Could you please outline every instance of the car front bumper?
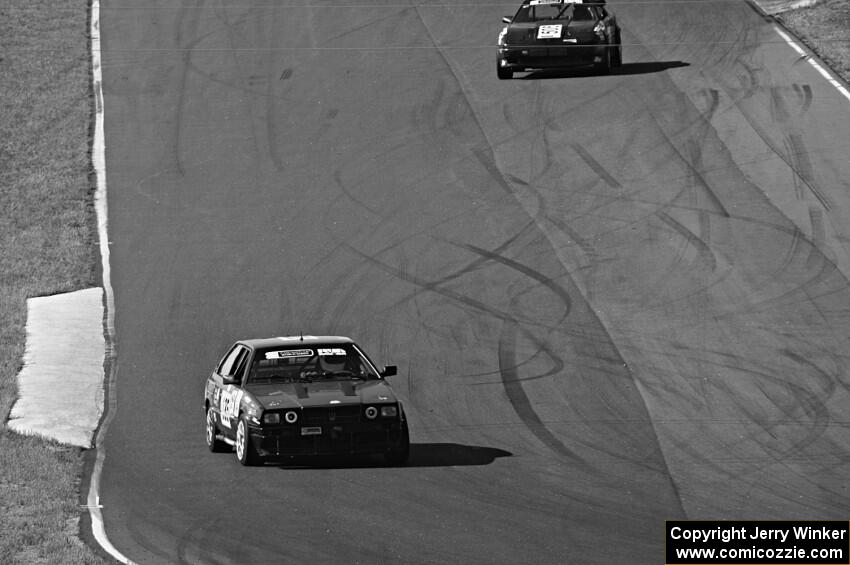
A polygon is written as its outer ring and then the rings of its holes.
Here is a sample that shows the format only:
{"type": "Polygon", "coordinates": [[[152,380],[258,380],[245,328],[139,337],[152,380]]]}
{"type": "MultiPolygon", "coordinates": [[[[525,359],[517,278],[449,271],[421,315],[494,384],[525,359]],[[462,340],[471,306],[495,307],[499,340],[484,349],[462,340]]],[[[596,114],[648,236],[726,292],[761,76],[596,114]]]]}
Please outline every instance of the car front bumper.
{"type": "Polygon", "coordinates": [[[612,47],[605,43],[598,44],[569,45],[561,46],[522,46],[518,47],[504,46],[500,47],[497,61],[500,67],[510,69],[531,69],[564,68],[586,66],[602,63],[605,59],[606,51],[612,47]]]}
{"type": "Polygon", "coordinates": [[[403,425],[400,420],[354,423],[332,423],[312,424],[308,426],[292,425],[257,428],[250,429],[249,438],[259,455],[265,458],[283,458],[299,456],[322,455],[382,454],[401,448],[403,444],[403,425]]]}

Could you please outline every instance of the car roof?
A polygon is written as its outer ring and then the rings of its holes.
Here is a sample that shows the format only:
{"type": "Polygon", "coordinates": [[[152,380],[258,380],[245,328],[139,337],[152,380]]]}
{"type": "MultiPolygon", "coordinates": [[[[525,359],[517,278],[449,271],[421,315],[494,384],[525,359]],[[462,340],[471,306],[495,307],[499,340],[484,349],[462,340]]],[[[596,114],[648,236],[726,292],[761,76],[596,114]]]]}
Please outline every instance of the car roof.
{"type": "Polygon", "coordinates": [[[606,3],[605,0],[588,0],[590,1],[582,0],[529,0],[522,5],[527,6],[546,5],[557,4],[555,5],[571,4],[590,4],[603,5],[606,3]]]}
{"type": "Polygon", "coordinates": [[[344,336],[326,336],[296,335],[294,336],[286,336],[263,338],[243,339],[238,342],[254,349],[264,349],[289,346],[296,347],[304,345],[315,345],[324,344],[333,345],[353,343],[353,340],[344,336]]]}

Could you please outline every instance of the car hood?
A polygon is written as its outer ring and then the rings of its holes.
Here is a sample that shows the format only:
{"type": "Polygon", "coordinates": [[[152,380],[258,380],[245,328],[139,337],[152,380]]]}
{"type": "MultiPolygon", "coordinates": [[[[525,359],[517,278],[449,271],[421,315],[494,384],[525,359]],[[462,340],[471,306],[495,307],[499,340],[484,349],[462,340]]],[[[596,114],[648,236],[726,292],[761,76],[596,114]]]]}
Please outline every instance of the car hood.
{"type": "Polygon", "coordinates": [[[345,380],[341,379],[279,384],[265,384],[250,386],[249,391],[260,404],[266,409],[319,406],[326,406],[332,402],[338,405],[350,405],[395,402],[396,397],[392,390],[386,382],[382,380],[363,381],[359,380],[345,380]]]}
{"type": "Polygon", "coordinates": [[[576,21],[550,21],[513,23],[508,26],[505,40],[507,44],[524,45],[548,45],[562,43],[567,39],[574,39],[579,43],[591,43],[595,41],[595,35],[593,31],[596,22],[584,20],[576,21]],[[539,28],[544,25],[562,25],[562,34],[559,38],[538,39],[539,28]]]}

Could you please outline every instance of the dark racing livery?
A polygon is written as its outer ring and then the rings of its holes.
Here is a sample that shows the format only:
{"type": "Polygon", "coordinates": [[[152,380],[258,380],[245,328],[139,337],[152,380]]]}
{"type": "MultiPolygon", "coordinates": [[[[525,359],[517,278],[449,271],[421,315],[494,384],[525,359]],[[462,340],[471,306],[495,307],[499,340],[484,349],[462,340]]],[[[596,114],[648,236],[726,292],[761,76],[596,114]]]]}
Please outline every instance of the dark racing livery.
{"type": "Polygon", "coordinates": [[[622,64],[622,49],[619,29],[615,16],[606,9],[604,0],[596,2],[570,2],[555,0],[533,0],[522,4],[514,16],[502,18],[507,25],[500,33],[498,41],[497,75],[499,79],[511,79],[514,72],[529,70],[591,66],[603,73],[610,73],[612,68],[622,64]]]}
{"type": "Polygon", "coordinates": [[[404,464],[409,454],[409,431],[403,407],[385,378],[397,373],[396,366],[386,366],[380,372],[365,353],[350,338],[337,336],[296,336],[237,341],[227,352],[207,379],[204,394],[207,445],[212,452],[229,451],[233,446],[242,465],[256,465],[268,460],[284,460],[297,456],[328,455],[380,454],[392,465],[404,464]]]}

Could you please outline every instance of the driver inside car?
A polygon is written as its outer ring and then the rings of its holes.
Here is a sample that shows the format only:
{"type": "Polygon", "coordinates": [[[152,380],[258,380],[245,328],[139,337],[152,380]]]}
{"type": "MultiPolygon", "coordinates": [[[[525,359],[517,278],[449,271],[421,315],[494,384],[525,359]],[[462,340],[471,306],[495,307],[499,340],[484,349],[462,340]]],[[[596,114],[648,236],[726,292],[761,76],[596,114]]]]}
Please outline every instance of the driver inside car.
{"type": "Polygon", "coordinates": [[[346,365],[346,356],[342,355],[334,355],[332,356],[320,356],[319,359],[318,367],[321,373],[328,373],[335,374],[347,370],[346,365]]]}

